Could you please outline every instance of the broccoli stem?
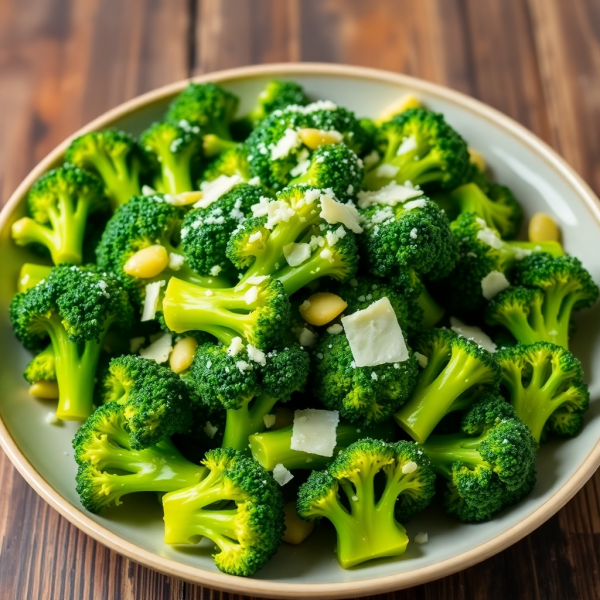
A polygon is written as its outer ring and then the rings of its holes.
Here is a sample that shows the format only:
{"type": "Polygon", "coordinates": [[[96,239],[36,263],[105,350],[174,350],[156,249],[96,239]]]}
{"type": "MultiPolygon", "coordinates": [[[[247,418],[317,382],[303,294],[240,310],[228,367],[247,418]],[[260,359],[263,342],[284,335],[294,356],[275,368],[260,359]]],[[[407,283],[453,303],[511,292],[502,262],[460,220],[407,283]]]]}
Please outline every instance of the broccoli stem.
{"type": "Polygon", "coordinates": [[[52,267],[28,263],[24,263],[20,271],[18,281],[18,292],[24,292],[38,284],[50,274],[52,267]]]}
{"type": "Polygon", "coordinates": [[[423,317],[422,324],[424,329],[428,329],[433,327],[442,319],[445,314],[445,309],[438,304],[433,298],[426,288],[418,297],[417,302],[423,310],[423,317]]]}
{"type": "Polygon", "coordinates": [[[126,203],[131,197],[141,195],[141,189],[139,184],[140,174],[139,166],[136,161],[132,161],[131,167],[128,165],[126,157],[122,157],[117,160],[109,156],[98,147],[98,151],[92,155],[87,157],[87,161],[97,170],[107,189],[113,211],[119,206],[126,203]]]}
{"type": "Polygon", "coordinates": [[[353,425],[345,423],[339,424],[336,431],[336,444],[332,457],[327,457],[291,449],[291,443],[293,432],[293,424],[277,430],[251,435],[249,439],[252,455],[264,468],[270,471],[278,464],[282,464],[287,469],[297,469],[318,470],[326,467],[342,449],[359,440],[365,438],[381,439],[388,441],[396,439],[396,428],[390,420],[371,428],[361,430],[353,425]]]}
{"type": "Polygon", "coordinates": [[[263,418],[269,413],[276,403],[277,399],[263,393],[254,399],[250,408],[250,400],[246,402],[238,409],[228,409],[222,447],[231,447],[237,450],[248,452],[248,442],[251,435],[264,430],[265,426],[263,418]]]}
{"type": "Polygon", "coordinates": [[[278,271],[275,276],[282,284],[286,293],[290,296],[310,283],[320,277],[328,276],[338,279],[343,278],[344,274],[342,270],[344,267],[337,258],[334,250],[332,262],[330,260],[321,258],[317,250],[305,262],[298,266],[293,267],[288,265],[278,271]]]}
{"type": "Polygon", "coordinates": [[[514,209],[510,206],[497,202],[492,201],[481,189],[476,183],[467,183],[457,188],[451,192],[450,197],[458,204],[461,213],[474,212],[484,219],[487,223],[496,227],[498,222],[506,221],[510,220],[514,209]]]}
{"type": "Polygon", "coordinates": [[[487,367],[483,366],[479,360],[460,351],[456,351],[451,354],[450,360],[444,369],[436,376],[440,365],[439,360],[430,360],[421,375],[420,380],[411,397],[408,401],[394,416],[397,423],[418,443],[424,443],[433,430],[445,415],[452,410],[453,405],[461,395],[478,382],[488,371],[487,367]]]}
{"type": "Polygon", "coordinates": [[[474,468],[485,463],[479,452],[480,444],[486,439],[487,434],[478,437],[468,438],[462,433],[429,436],[427,442],[423,445],[423,449],[430,460],[435,471],[440,475],[448,479],[452,478],[452,465],[457,462],[474,468]]]}
{"type": "Polygon", "coordinates": [[[214,134],[207,134],[203,136],[203,150],[205,157],[212,158],[210,157],[215,157],[237,146],[237,142],[232,141],[228,139],[225,139],[214,134]]]}
{"type": "Polygon", "coordinates": [[[190,157],[181,153],[174,154],[168,149],[161,148],[160,157],[160,175],[155,178],[154,182],[156,190],[163,193],[177,194],[195,189],[191,179],[190,157]]]}

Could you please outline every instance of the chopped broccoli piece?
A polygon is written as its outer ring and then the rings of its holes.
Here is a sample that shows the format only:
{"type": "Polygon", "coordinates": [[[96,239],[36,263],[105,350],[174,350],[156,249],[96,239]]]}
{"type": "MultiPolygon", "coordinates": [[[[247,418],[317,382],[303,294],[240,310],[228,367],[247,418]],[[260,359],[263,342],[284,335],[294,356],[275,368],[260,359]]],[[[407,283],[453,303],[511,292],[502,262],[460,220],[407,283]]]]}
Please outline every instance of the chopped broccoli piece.
{"type": "Polygon", "coordinates": [[[108,200],[103,191],[101,182],[94,176],[76,167],[68,166],[52,170],[37,180],[29,192],[27,202],[29,217],[24,217],[13,223],[11,231],[14,241],[19,245],[39,244],[48,250],[55,265],[64,263],[73,264],[82,264],[84,240],[89,217],[94,213],[109,210],[108,200]]]}
{"type": "Polygon", "coordinates": [[[54,382],[57,380],[56,375],[56,364],[53,346],[51,344],[36,354],[27,366],[24,372],[24,378],[31,384],[42,381],[50,381],[54,382]]]}
{"type": "Polygon", "coordinates": [[[236,175],[240,177],[245,181],[249,181],[252,177],[248,161],[246,149],[243,144],[239,144],[224,152],[219,156],[208,164],[201,174],[201,181],[212,181],[223,175],[229,177],[236,175]]]}
{"type": "Polygon", "coordinates": [[[210,470],[208,476],[194,486],[169,493],[163,497],[165,528],[165,543],[170,544],[196,544],[205,536],[216,544],[215,564],[223,572],[240,576],[249,576],[261,569],[276,552],[285,528],[284,523],[283,499],[279,487],[272,478],[259,464],[230,448],[210,450],[202,463],[210,470]]]}
{"type": "Polygon", "coordinates": [[[340,453],[326,471],[314,471],[300,488],[298,496],[297,511],[299,516],[308,520],[325,518],[331,521],[337,531],[337,557],[342,567],[346,569],[371,559],[402,555],[408,543],[406,532],[399,520],[405,521],[428,505],[434,494],[435,475],[426,456],[416,444],[404,441],[390,444],[368,438],[356,442],[340,453]],[[384,489],[378,494],[376,478],[381,472],[384,477],[384,489]]]}

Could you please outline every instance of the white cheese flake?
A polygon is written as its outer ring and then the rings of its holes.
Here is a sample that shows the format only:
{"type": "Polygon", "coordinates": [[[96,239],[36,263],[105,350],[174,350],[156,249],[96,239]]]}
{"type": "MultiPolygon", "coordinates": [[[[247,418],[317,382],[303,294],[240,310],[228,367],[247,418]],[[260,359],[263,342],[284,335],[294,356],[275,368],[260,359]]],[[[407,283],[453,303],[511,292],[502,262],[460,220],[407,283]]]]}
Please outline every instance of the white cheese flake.
{"type": "Polygon", "coordinates": [[[167,283],[164,280],[151,283],[146,285],[146,290],[141,320],[142,322],[151,320],[155,318],[156,312],[158,305],[160,293],[160,289],[167,283]]]}
{"type": "Polygon", "coordinates": [[[328,327],[326,331],[331,334],[337,335],[343,331],[343,326],[340,324],[334,324],[329,327],[328,327]]]}
{"type": "Polygon", "coordinates": [[[166,362],[169,358],[172,348],[172,338],[169,333],[165,333],[153,342],[147,347],[140,350],[140,356],[155,361],[160,364],[166,362]]]}
{"type": "Polygon", "coordinates": [[[263,420],[264,423],[266,428],[269,429],[275,424],[276,420],[276,415],[272,414],[266,414],[268,415],[264,415],[263,420]]]}
{"type": "Polygon", "coordinates": [[[418,198],[420,199],[413,200],[405,203],[403,208],[407,211],[419,208],[424,208],[427,204],[427,200],[423,198],[418,198]]]}
{"type": "Polygon", "coordinates": [[[384,163],[377,168],[375,172],[375,177],[386,178],[393,178],[398,173],[399,167],[388,163],[384,163]]]}
{"type": "Polygon", "coordinates": [[[281,464],[277,464],[274,468],[272,474],[275,481],[281,486],[285,485],[294,478],[293,474],[285,467],[281,464]]]}
{"type": "Polygon", "coordinates": [[[318,336],[307,328],[306,327],[302,329],[299,338],[299,343],[304,347],[311,347],[315,345],[318,336]]]}
{"type": "Polygon", "coordinates": [[[479,346],[492,353],[495,353],[497,349],[497,345],[492,340],[489,336],[478,327],[474,326],[468,326],[458,319],[454,317],[450,317],[451,329],[461,336],[474,342],[479,346]]]}
{"type": "Polygon", "coordinates": [[[299,265],[306,261],[310,257],[311,253],[310,245],[307,243],[290,243],[283,247],[284,256],[289,266],[294,267],[299,265]]]}
{"type": "Polygon", "coordinates": [[[409,234],[412,239],[417,239],[418,235],[418,232],[416,228],[413,228],[410,232],[410,234],[409,234]]]}
{"type": "Polygon", "coordinates": [[[384,297],[365,308],[341,319],[352,353],[356,366],[361,367],[390,363],[401,362],[408,360],[409,354],[403,334],[395,313],[388,298],[384,297]]]}
{"type": "Polygon", "coordinates": [[[214,265],[210,270],[210,274],[215,277],[219,275],[222,270],[222,267],[218,265],[214,265]]]}
{"type": "Polygon", "coordinates": [[[417,149],[417,142],[414,136],[405,137],[399,147],[396,153],[397,157],[407,153],[417,149]]]}
{"type": "Polygon", "coordinates": [[[218,430],[218,427],[211,424],[210,421],[207,421],[203,429],[203,430],[210,439],[213,439],[218,430]]]}
{"type": "Polygon", "coordinates": [[[420,532],[415,536],[414,541],[419,544],[424,544],[428,542],[428,534],[425,532],[420,532]]]}
{"type": "Polygon", "coordinates": [[[201,199],[193,205],[196,208],[207,208],[215,202],[222,196],[228,192],[236,185],[243,182],[242,176],[235,174],[231,176],[221,175],[214,180],[209,182],[203,181],[200,187],[203,194],[201,199]]]}
{"type": "MultiPolygon", "coordinates": [[[[251,210],[254,218],[259,217],[266,216],[268,211],[268,206],[271,201],[268,197],[261,196],[258,203],[251,206],[251,210]]],[[[262,233],[260,238],[257,239],[262,239],[262,233]]]]}
{"type": "Polygon", "coordinates": [[[248,343],[247,348],[247,352],[249,357],[252,361],[264,366],[266,365],[266,358],[265,353],[248,343]]]}
{"type": "Polygon", "coordinates": [[[511,286],[504,273],[497,271],[491,271],[482,279],[481,283],[482,293],[485,299],[490,300],[502,291],[511,286]]]}
{"type": "Polygon", "coordinates": [[[252,369],[252,367],[248,362],[241,360],[236,362],[236,366],[241,373],[243,373],[248,370],[252,369]]]}
{"type": "Polygon", "coordinates": [[[393,182],[377,191],[362,191],[358,192],[358,206],[362,209],[368,208],[374,204],[379,204],[392,206],[423,195],[423,191],[393,182]]]}
{"type": "Polygon", "coordinates": [[[268,203],[267,208],[267,221],[265,225],[266,229],[271,229],[280,222],[287,222],[296,214],[292,207],[291,207],[285,202],[276,200],[268,203]]]}
{"type": "Polygon", "coordinates": [[[428,357],[418,352],[414,352],[414,356],[415,356],[419,364],[422,368],[426,367],[428,363],[428,357]]]}
{"type": "Polygon", "coordinates": [[[417,463],[413,461],[409,461],[402,466],[402,473],[405,474],[410,474],[416,471],[418,467],[417,463]]]}
{"type": "Polygon", "coordinates": [[[259,291],[257,286],[253,286],[245,293],[244,298],[246,304],[249,305],[253,304],[258,299],[258,295],[259,291]]]}
{"type": "Polygon", "coordinates": [[[288,155],[302,143],[297,131],[289,128],[285,130],[284,134],[271,149],[271,160],[276,160],[287,157],[288,155]]]}
{"type": "Polygon", "coordinates": [[[48,412],[45,418],[45,422],[48,424],[53,425],[58,425],[62,424],[62,421],[58,418],[54,412],[48,412]]]}
{"type": "Polygon", "coordinates": [[[260,182],[260,177],[256,176],[255,176],[248,181],[248,184],[254,186],[260,185],[261,181],[260,182]]]}
{"type": "Polygon", "coordinates": [[[343,204],[326,195],[320,195],[321,209],[320,217],[330,224],[335,224],[340,223],[344,225],[349,229],[355,233],[362,233],[363,230],[359,222],[359,215],[357,209],[351,204],[343,204]]]}
{"type": "Polygon", "coordinates": [[[169,253],[169,261],[168,265],[170,269],[177,271],[181,268],[185,261],[185,257],[182,255],[174,253],[169,253]]]}
{"type": "Polygon", "coordinates": [[[338,411],[331,411],[312,409],[294,411],[293,432],[290,449],[327,457],[333,456],[333,452],[336,445],[336,432],[339,421],[339,415],[338,411]]]}
{"type": "Polygon", "coordinates": [[[486,227],[483,229],[478,231],[477,236],[478,239],[487,245],[493,248],[498,249],[502,248],[503,243],[495,231],[488,227],[486,227]]]}
{"type": "Polygon", "coordinates": [[[226,353],[230,356],[236,356],[244,347],[244,345],[241,337],[234,337],[226,353]]]}
{"type": "Polygon", "coordinates": [[[334,261],[333,256],[333,252],[328,248],[324,248],[320,253],[320,257],[325,260],[329,261],[331,263],[335,262],[334,261]]]}

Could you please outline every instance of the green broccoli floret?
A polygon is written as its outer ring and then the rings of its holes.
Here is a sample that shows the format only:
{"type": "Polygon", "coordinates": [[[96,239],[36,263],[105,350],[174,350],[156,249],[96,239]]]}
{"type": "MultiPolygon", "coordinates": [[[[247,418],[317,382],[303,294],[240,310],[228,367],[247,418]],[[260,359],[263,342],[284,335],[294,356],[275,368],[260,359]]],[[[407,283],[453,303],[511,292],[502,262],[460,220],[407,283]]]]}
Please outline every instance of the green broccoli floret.
{"type": "Polygon", "coordinates": [[[143,179],[149,167],[148,159],[144,152],[132,136],[124,132],[112,128],[106,130],[85,134],[73,140],[65,154],[65,161],[93,173],[102,180],[113,210],[119,206],[128,202],[131,197],[140,195],[143,179]]]}
{"type": "MultiPolygon", "coordinates": [[[[139,278],[125,273],[124,266],[135,253],[149,246],[162,245],[169,255],[185,256],[185,251],[182,247],[182,224],[186,213],[184,208],[175,206],[165,201],[164,195],[137,196],[117,211],[109,221],[96,250],[97,260],[100,269],[111,271],[119,278],[131,295],[132,299],[138,306],[142,305],[148,284],[160,281],[168,281],[174,274],[180,279],[208,287],[221,287],[228,285],[228,281],[218,276],[201,276],[194,272],[188,262],[167,267],[154,278],[139,278]]],[[[195,238],[191,238],[185,243],[188,249],[195,247],[195,238]]]]}
{"type": "Polygon", "coordinates": [[[466,143],[458,133],[446,123],[443,115],[420,108],[411,108],[397,115],[382,125],[376,138],[376,146],[382,158],[365,175],[364,186],[370,190],[378,190],[393,182],[403,185],[408,182],[414,186],[433,184],[445,189],[452,189],[462,183],[469,166],[469,155],[466,143]]]}
{"type": "Polygon", "coordinates": [[[153,124],[141,134],[140,143],[152,161],[153,186],[156,191],[171,194],[177,194],[193,190],[195,182],[200,172],[200,162],[202,154],[202,138],[200,134],[200,128],[196,125],[188,125],[184,126],[168,121],[164,121],[153,124]]]}
{"type": "Polygon", "coordinates": [[[388,363],[370,367],[357,367],[345,333],[333,334],[326,333],[320,339],[313,351],[314,357],[311,374],[312,392],[329,410],[338,410],[342,418],[352,423],[369,427],[389,419],[409,397],[417,381],[418,368],[416,358],[411,354],[410,358],[400,363],[388,363]]]}
{"type": "Polygon", "coordinates": [[[426,365],[418,376],[418,381],[409,399],[394,416],[399,425],[419,443],[423,443],[446,414],[454,411],[467,409],[473,401],[474,393],[483,387],[496,388],[500,382],[501,372],[494,355],[480,347],[474,342],[458,335],[454,331],[445,329],[431,329],[419,335],[413,342],[414,350],[426,358],[426,365]]]}
{"type": "Polygon", "coordinates": [[[103,382],[100,393],[103,403],[116,402],[125,407],[124,414],[128,425],[130,445],[132,449],[141,449],[150,446],[175,433],[184,431],[189,425],[191,415],[188,388],[182,379],[169,368],[159,365],[156,361],[132,355],[126,355],[111,359],[108,375],[103,382]]]}
{"type": "Polygon", "coordinates": [[[365,232],[359,236],[360,252],[370,273],[379,277],[391,277],[401,270],[411,269],[420,274],[427,274],[429,279],[438,279],[445,276],[453,270],[459,257],[458,250],[447,219],[435,203],[423,196],[404,203],[399,201],[394,204],[380,203],[378,198],[367,192],[360,194],[358,202],[365,232]]]}
{"type": "Polygon", "coordinates": [[[208,476],[192,487],[169,493],[163,497],[165,528],[165,543],[170,544],[196,544],[205,536],[216,544],[215,564],[222,571],[231,575],[250,576],[260,570],[277,551],[285,528],[284,523],[283,499],[279,487],[270,475],[257,463],[231,448],[210,450],[202,463],[210,470],[208,476]]]}
{"type": "Polygon", "coordinates": [[[236,175],[246,182],[252,178],[246,150],[244,144],[239,144],[234,147],[229,149],[208,164],[202,173],[200,178],[202,182],[206,181],[209,182],[215,180],[221,176],[231,177],[236,175]]]}
{"type": "Polygon", "coordinates": [[[522,285],[505,290],[492,299],[486,310],[486,322],[491,325],[501,325],[507,328],[518,341],[524,344],[532,344],[539,341],[551,342],[568,349],[570,317],[573,311],[592,306],[598,298],[599,290],[588,272],[577,258],[564,256],[555,258],[546,253],[537,253],[526,257],[517,266],[516,281],[522,285]]]}
{"type": "MultiPolygon", "coordinates": [[[[341,139],[355,154],[360,155],[368,141],[368,136],[352,112],[339,107],[328,101],[320,101],[304,107],[292,106],[282,110],[276,110],[256,127],[245,142],[252,174],[259,177],[262,185],[275,191],[287,186],[294,176],[291,172],[300,167],[310,156],[310,149],[304,145],[297,131],[301,129],[308,128],[330,131],[336,131],[341,134],[341,139]]],[[[344,170],[351,165],[344,165],[344,170]]],[[[343,194],[347,193],[344,187],[343,194]]]]}
{"type": "Polygon", "coordinates": [[[300,487],[297,506],[298,515],[307,520],[326,518],[331,521],[337,531],[337,557],[341,566],[346,569],[372,559],[402,555],[405,551],[409,540],[405,530],[399,520],[405,520],[428,505],[434,494],[435,475],[426,456],[417,444],[404,441],[391,444],[368,438],[357,442],[342,451],[326,471],[313,471],[306,482],[300,487]],[[384,475],[381,482],[383,490],[379,490],[377,478],[379,474],[384,475]]]}
{"type": "Polygon", "coordinates": [[[49,339],[55,358],[56,378],[60,393],[56,416],[64,420],[81,420],[87,418],[92,411],[92,406],[96,371],[105,336],[111,327],[126,329],[132,325],[133,311],[128,297],[112,274],[99,272],[91,268],[81,269],[74,266],[57,266],[46,279],[26,292],[17,294],[13,299],[10,308],[10,316],[17,338],[29,349],[35,351],[45,347],[49,339]]]}
{"type": "Polygon", "coordinates": [[[199,133],[203,138],[205,155],[214,156],[232,147],[230,127],[238,107],[239,101],[238,97],[214,83],[197,84],[191,83],[171,102],[164,119],[173,122],[184,128],[200,127],[199,133]]]}
{"type": "MultiPolygon", "coordinates": [[[[227,256],[237,268],[246,270],[238,286],[265,276],[272,276],[281,281],[287,294],[291,295],[318,278],[327,276],[342,282],[353,278],[358,267],[358,254],[354,235],[341,224],[330,225],[321,216],[322,207],[320,190],[305,186],[294,186],[282,190],[274,202],[262,197],[260,205],[254,207],[253,212],[262,216],[243,221],[231,238],[227,250],[227,256]]],[[[336,202],[328,198],[331,203],[336,202]]]]}
{"type": "Polygon", "coordinates": [[[293,393],[303,389],[309,372],[309,355],[301,346],[295,345],[282,350],[263,353],[250,346],[234,350],[235,344],[229,347],[206,344],[198,348],[191,368],[190,375],[203,402],[214,410],[228,410],[223,441],[223,446],[245,451],[248,447],[249,436],[265,429],[264,417],[269,414],[277,402],[287,402],[293,393]]]}
{"type": "Polygon", "coordinates": [[[226,252],[228,243],[234,232],[241,222],[252,215],[251,207],[259,202],[266,192],[262,187],[245,184],[238,184],[207,208],[199,208],[188,212],[183,222],[182,228],[183,248],[188,263],[194,271],[203,276],[210,276],[215,274],[234,278],[237,271],[227,256],[226,252]]]}
{"type": "Polygon", "coordinates": [[[535,460],[537,445],[527,426],[518,419],[508,403],[495,394],[487,394],[478,400],[464,417],[460,433],[433,435],[429,437],[423,448],[430,460],[436,473],[448,480],[444,501],[446,510],[466,523],[488,520],[502,508],[513,504],[531,491],[535,483],[535,460]]]}
{"type": "Polygon", "coordinates": [[[120,505],[122,496],[136,492],[168,492],[192,486],[202,480],[207,474],[206,468],[185,459],[168,438],[144,449],[134,449],[131,444],[129,427],[125,407],[116,402],[111,402],[98,408],[78,430],[73,440],[74,455],[79,467],[76,479],[78,492],[82,504],[87,510],[96,513],[105,508],[120,505]]]}
{"type": "Polygon", "coordinates": [[[292,186],[302,184],[317,188],[332,190],[335,196],[342,198],[352,196],[361,188],[364,172],[362,162],[353,151],[344,144],[334,144],[336,145],[321,146],[314,151],[310,159],[306,159],[305,163],[300,165],[290,173],[293,177],[288,185],[292,186]],[[297,173],[297,169],[304,172],[297,173]]]}
{"type": "Polygon", "coordinates": [[[397,440],[397,429],[392,420],[388,420],[369,428],[363,428],[341,421],[336,428],[336,444],[331,457],[314,454],[292,449],[291,445],[293,434],[293,423],[277,430],[267,431],[251,435],[249,439],[252,455],[262,466],[271,472],[278,463],[290,470],[294,469],[307,470],[318,470],[326,468],[343,449],[363,438],[370,438],[390,442],[397,440]]]}
{"type": "Polygon", "coordinates": [[[472,212],[460,215],[450,226],[459,249],[460,258],[453,271],[446,277],[433,283],[432,288],[449,310],[457,314],[465,314],[482,309],[486,304],[481,282],[492,272],[499,272],[511,279],[515,267],[527,256],[533,253],[548,252],[557,257],[563,255],[562,246],[557,242],[534,242],[518,241],[506,242],[500,239],[498,232],[492,228],[480,217],[472,212]]]}
{"type": "Polygon", "coordinates": [[[256,106],[244,117],[233,123],[233,127],[236,139],[245,139],[256,125],[276,110],[281,110],[291,105],[296,106],[306,106],[310,101],[301,86],[295,82],[282,80],[273,80],[268,82],[263,91],[259,94],[256,106]]]}
{"type": "Polygon", "coordinates": [[[84,240],[89,217],[94,213],[110,209],[108,200],[103,191],[101,182],[94,176],[78,168],[69,166],[52,170],[38,179],[29,192],[27,202],[29,216],[20,219],[13,223],[11,230],[14,241],[19,245],[40,244],[49,251],[54,263],[80,264],[82,260],[84,240]]]}
{"type": "Polygon", "coordinates": [[[207,288],[172,277],[167,286],[162,305],[166,325],[173,332],[180,333],[196,330],[208,333],[216,337],[221,343],[229,345],[234,337],[241,337],[257,348],[265,350],[275,347],[289,328],[290,312],[290,303],[281,283],[277,279],[267,278],[250,285],[216,289],[207,288]]]}
{"type": "Polygon", "coordinates": [[[560,346],[545,342],[540,342],[530,345],[518,345],[511,348],[503,348],[497,355],[498,361],[502,369],[502,386],[507,392],[509,400],[518,416],[529,428],[538,442],[551,434],[563,436],[573,436],[581,429],[583,417],[589,406],[589,391],[583,380],[583,374],[580,362],[567,350],[560,346]]]}
{"type": "Polygon", "coordinates": [[[57,380],[56,375],[56,364],[53,346],[51,344],[36,354],[27,366],[24,372],[24,378],[31,384],[42,381],[49,381],[54,382],[57,380]]]}

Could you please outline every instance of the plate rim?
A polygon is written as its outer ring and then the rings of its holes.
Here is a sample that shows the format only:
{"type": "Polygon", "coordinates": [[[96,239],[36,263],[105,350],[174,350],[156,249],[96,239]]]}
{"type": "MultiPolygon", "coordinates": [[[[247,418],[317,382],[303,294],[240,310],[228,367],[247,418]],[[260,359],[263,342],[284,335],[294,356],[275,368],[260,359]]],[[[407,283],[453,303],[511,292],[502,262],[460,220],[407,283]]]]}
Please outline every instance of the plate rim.
{"type": "MultiPolygon", "coordinates": [[[[495,537],[465,552],[429,565],[398,574],[338,583],[287,583],[237,577],[218,572],[212,572],[163,557],[126,540],[90,518],[80,509],[61,496],[32,465],[19,448],[0,416],[0,446],[25,480],[46,502],[80,530],[120,554],[162,573],[215,589],[273,598],[304,598],[308,597],[337,598],[389,592],[425,583],[463,570],[492,556],[523,538],[552,516],[579,491],[600,465],[600,440],[566,483],[527,517],[495,537]]],[[[4,229],[19,203],[36,179],[58,162],[72,139],[84,133],[98,129],[123,116],[178,92],[190,82],[224,82],[266,76],[314,75],[332,77],[340,76],[391,83],[436,96],[465,108],[495,124],[528,147],[564,177],[573,187],[596,222],[600,225],[600,201],[588,185],[556,151],[529,130],[501,112],[465,94],[437,84],[407,75],[359,66],[305,62],[247,66],[208,73],[175,82],[138,96],[104,113],[80,129],[48,153],[30,172],[12,194],[0,213],[0,231],[4,229]]]]}

